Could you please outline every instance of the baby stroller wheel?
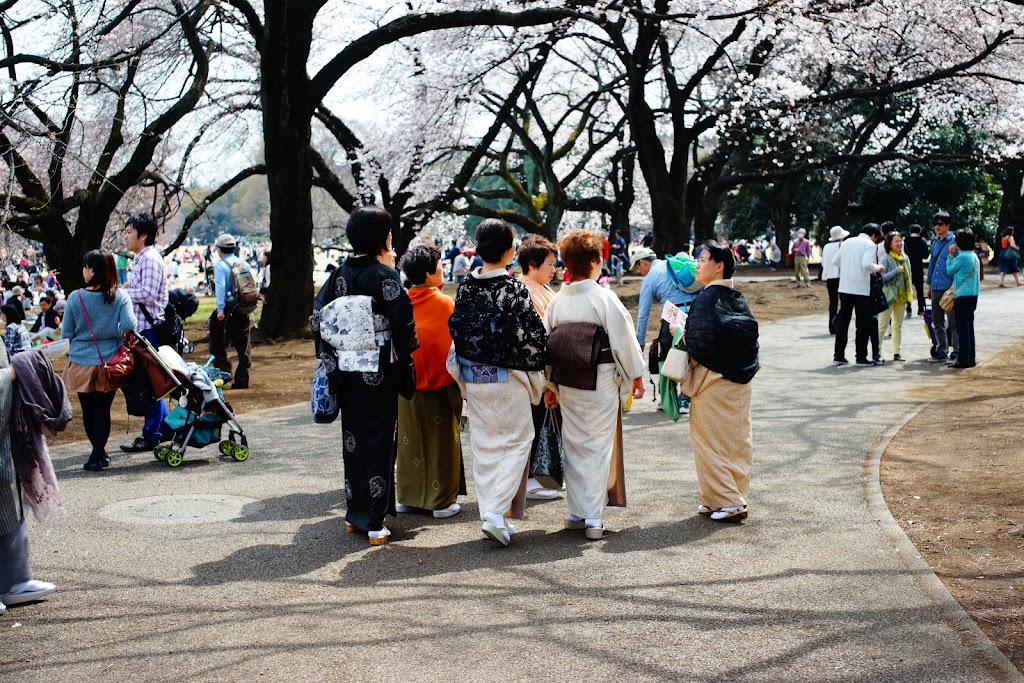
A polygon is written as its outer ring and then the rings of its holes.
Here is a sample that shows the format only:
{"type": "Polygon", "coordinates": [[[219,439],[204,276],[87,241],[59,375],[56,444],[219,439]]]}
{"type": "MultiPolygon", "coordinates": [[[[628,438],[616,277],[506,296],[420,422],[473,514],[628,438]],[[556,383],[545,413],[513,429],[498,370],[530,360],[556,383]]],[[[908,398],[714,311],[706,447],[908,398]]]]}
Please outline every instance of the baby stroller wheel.
{"type": "Polygon", "coordinates": [[[221,455],[228,456],[232,456],[233,452],[234,444],[228,440],[224,440],[219,443],[219,451],[221,455]]]}
{"type": "Polygon", "coordinates": [[[241,462],[246,460],[249,456],[249,450],[247,446],[243,445],[235,445],[232,450],[231,454],[233,458],[237,461],[241,462]]]}
{"type": "Polygon", "coordinates": [[[182,453],[172,449],[168,449],[165,458],[166,464],[171,467],[176,467],[180,466],[183,460],[183,456],[182,453]]]}
{"type": "Polygon", "coordinates": [[[172,450],[170,446],[164,445],[159,445],[154,450],[154,457],[158,460],[163,462],[166,461],[167,454],[172,450]]]}

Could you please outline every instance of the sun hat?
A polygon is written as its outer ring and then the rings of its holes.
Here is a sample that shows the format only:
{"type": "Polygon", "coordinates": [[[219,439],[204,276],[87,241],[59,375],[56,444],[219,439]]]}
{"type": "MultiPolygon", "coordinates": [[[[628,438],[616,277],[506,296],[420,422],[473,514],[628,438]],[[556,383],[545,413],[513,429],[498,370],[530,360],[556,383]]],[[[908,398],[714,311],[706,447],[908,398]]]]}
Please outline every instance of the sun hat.
{"type": "Polygon", "coordinates": [[[634,251],[630,258],[630,269],[634,269],[638,261],[646,259],[657,259],[657,254],[651,248],[641,247],[634,251]]]}
{"type": "Polygon", "coordinates": [[[849,236],[851,234],[840,226],[833,226],[830,230],[830,239],[833,240],[843,239],[849,236]]]}

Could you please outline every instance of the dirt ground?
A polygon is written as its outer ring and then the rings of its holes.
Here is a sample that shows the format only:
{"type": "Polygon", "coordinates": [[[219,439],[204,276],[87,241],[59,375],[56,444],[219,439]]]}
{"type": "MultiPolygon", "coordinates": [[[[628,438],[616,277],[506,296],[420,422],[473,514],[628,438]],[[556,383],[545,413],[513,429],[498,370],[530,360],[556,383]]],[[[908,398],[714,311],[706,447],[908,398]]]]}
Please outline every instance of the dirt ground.
{"type": "Polygon", "coordinates": [[[1017,667],[1024,670],[1024,534],[1024,444],[1020,426],[1024,417],[1024,386],[1006,380],[1006,368],[1020,368],[1024,362],[1024,348],[1015,345],[996,359],[951,377],[945,386],[915,395],[915,399],[933,400],[898,433],[883,455],[880,470],[883,494],[894,517],[958,602],[1017,667]]]}
{"type": "MultiPolygon", "coordinates": [[[[914,398],[935,399],[900,431],[886,451],[881,464],[883,494],[894,516],[957,600],[1017,666],[1024,669],[1024,537],[1024,438],[1018,429],[1024,416],[1024,388],[1016,389],[1003,380],[1004,368],[1024,365],[1024,349],[1016,347],[991,363],[958,373],[948,386],[914,398]]],[[[236,414],[309,401],[309,384],[315,364],[311,340],[277,342],[264,340],[253,344],[253,367],[248,390],[224,390],[236,414]]],[[[738,271],[737,278],[756,277],[759,281],[737,283],[758,321],[765,322],[827,310],[828,295],[824,284],[816,281],[810,289],[795,289],[791,271],[788,279],[769,279],[788,275],[754,267],[738,271]]],[[[112,409],[112,431],[108,451],[116,459],[118,446],[141,432],[142,419],[125,416],[123,399],[119,393],[112,409]]],[[[208,357],[205,321],[189,320],[185,334],[199,349],[187,359],[204,364],[208,357]]],[[[641,280],[629,279],[617,292],[635,318],[641,280]]],[[[55,440],[59,443],[86,440],[80,422],[76,420],[55,440]]],[[[658,332],[657,308],[649,318],[648,339],[658,332]]],[[[998,278],[989,273],[982,289],[995,288],[998,278]]],[[[446,292],[454,296],[454,286],[446,285],[446,292]]],[[[73,408],[78,412],[77,398],[72,397],[73,408]]]]}

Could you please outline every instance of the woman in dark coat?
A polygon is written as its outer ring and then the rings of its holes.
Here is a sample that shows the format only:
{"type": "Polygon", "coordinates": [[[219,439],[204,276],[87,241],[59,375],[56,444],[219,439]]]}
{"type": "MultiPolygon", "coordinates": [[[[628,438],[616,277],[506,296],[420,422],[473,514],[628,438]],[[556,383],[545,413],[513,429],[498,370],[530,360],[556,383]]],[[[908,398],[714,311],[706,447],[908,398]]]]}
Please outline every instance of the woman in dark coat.
{"type": "Polygon", "coordinates": [[[347,501],[346,530],[366,532],[372,546],[386,543],[390,532],[384,524],[386,514],[396,515],[394,475],[396,448],[395,439],[399,394],[410,399],[415,388],[415,373],[411,353],[418,347],[411,302],[395,269],[395,255],[391,248],[392,217],[377,206],[357,209],[349,219],[346,234],[354,253],[334,272],[316,298],[311,323],[318,356],[327,367],[338,399],[343,432],[344,481],[347,501]]]}
{"type": "Polygon", "coordinates": [[[696,279],[706,286],[692,302],[685,326],[685,337],[690,363],[689,375],[680,385],[680,389],[691,398],[690,429],[698,483],[699,513],[720,522],[740,522],[748,516],[747,500],[753,457],[750,383],[759,368],[758,326],[742,294],[733,288],[734,257],[728,245],[709,241],[702,246],[697,259],[696,279]]]}

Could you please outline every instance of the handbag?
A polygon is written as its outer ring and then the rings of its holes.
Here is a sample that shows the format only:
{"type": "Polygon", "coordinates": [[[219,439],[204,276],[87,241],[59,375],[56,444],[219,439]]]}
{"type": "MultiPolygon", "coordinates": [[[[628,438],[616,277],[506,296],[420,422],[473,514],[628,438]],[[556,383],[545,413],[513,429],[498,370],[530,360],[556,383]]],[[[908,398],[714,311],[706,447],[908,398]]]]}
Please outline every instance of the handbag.
{"type": "Polygon", "coordinates": [[[322,360],[317,363],[311,383],[311,408],[315,424],[325,424],[334,422],[338,416],[339,412],[338,402],[330,376],[322,360]]]}
{"type": "Polygon", "coordinates": [[[875,273],[871,275],[870,291],[868,304],[869,312],[873,315],[883,312],[890,307],[885,295],[881,274],[875,273]]]}
{"type": "Polygon", "coordinates": [[[548,407],[532,453],[530,471],[534,478],[551,478],[560,488],[563,483],[563,451],[560,430],[554,408],[548,407]]]}
{"type": "Polygon", "coordinates": [[[665,360],[660,369],[660,374],[676,382],[683,382],[688,378],[690,367],[688,352],[683,348],[672,346],[669,351],[665,360]]]}
{"type": "Polygon", "coordinates": [[[973,268],[971,272],[967,277],[960,285],[960,286],[954,289],[946,289],[940,299],[939,305],[941,309],[947,312],[952,311],[954,307],[955,293],[957,291],[972,278],[975,272],[973,268]]]}
{"type": "Polygon", "coordinates": [[[89,328],[101,365],[104,369],[108,380],[122,383],[132,371],[134,367],[135,360],[131,349],[125,344],[124,339],[109,361],[104,362],[91,323],[84,301],[80,295],[79,300],[89,328]]]}
{"type": "Polygon", "coordinates": [[[1021,256],[1020,251],[1012,246],[1008,245],[1002,250],[1002,259],[1013,262],[1018,262],[1021,256]]]}

